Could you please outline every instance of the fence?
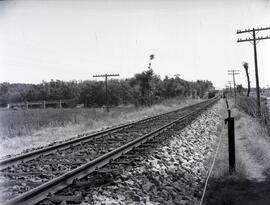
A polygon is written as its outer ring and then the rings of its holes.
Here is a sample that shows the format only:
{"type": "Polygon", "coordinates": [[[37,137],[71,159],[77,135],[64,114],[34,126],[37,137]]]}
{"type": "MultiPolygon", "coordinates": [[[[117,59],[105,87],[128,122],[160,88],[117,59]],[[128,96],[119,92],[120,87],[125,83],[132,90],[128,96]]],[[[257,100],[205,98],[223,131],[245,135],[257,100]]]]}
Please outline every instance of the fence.
{"type": "Polygon", "coordinates": [[[25,102],[9,103],[7,106],[8,109],[24,109],[37,108],[41,108],[45,109],[50,107],[51,108],[58,108],[60,109],[64,107],[73,107],[77,104],[74,104],[74,100],[59,100],[47,101],[43,100],[45,101],[34,101],[30,102],[26,101],[25,102]]]}

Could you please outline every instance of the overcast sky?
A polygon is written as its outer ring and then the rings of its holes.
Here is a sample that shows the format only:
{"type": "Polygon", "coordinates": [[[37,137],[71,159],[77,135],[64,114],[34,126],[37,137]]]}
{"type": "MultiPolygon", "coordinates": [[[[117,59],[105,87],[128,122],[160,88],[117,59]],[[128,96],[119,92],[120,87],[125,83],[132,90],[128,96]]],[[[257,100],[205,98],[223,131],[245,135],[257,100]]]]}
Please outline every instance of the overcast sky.
{"type": "MultiPolygon", "coordinates": [[[[247,61],[250,67],[252,85],[255,86],[253,47],[250,42],[236,43],[238,37],[249,37],[249,34],[236,35],[237,29],[243,29],[270,26],[270,0],[187,0],[91,0],[41,0],[29,1],[21,0],[19,1],[0,1],[0,82],[12,82],[39,83],[43,80],[47,81],[51,79],[70,80],[81,80],[92,79],[93,74],[114,73],[119,73],[121,78],[130,77],[147,68],[150,53],[156,56],[152,64],[155,73],[161,76],[179,74],[181,78],[188,80],[207,79],[212,81],[216,87],[221,88],[233,77],[227,75],[227,69],[238,69],[242,73],[236,77],[237,84],[241,83],[246,87],[246,80],[242,62],[247,61]]],[[[270,40],[263,40],[258,43],[258,61],[261,87],[270,85],[270,40]]],[[[259,35],[270,35],[270,31],[260,32],[259,35]]]]}

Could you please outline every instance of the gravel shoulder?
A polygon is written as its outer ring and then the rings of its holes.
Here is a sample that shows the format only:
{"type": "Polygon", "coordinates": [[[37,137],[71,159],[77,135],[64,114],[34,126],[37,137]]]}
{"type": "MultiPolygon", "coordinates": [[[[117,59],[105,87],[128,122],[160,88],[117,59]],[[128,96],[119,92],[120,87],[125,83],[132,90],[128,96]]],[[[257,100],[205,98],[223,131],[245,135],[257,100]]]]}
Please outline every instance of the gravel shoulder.
{"type": "Polygon", "coordinates": [[[151,150],[144,156],[142,160],[135,162],[130,166],[118,170],[116,174],[108,181],[104,184],[98,187],[94,187],[84,191],[83,196],[85,196],[82,204],[165,204],[177,204],[181,205],[190,204],[198,204],[200,199],[208,169],[223,123],[222,115],[224,104],[220,101],[207,111],[202,114],[188,126],[181,130],[174,130],[166,141],[162,142],[157,148],[151,150]]]}

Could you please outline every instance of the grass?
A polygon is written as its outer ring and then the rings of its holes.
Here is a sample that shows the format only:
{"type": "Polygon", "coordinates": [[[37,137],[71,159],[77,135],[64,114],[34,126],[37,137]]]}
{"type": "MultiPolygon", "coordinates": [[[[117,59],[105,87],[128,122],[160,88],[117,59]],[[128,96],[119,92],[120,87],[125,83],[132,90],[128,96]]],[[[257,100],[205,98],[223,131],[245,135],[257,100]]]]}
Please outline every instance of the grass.
{"type": "Polygon", "coordinates": [[[257,109],[257,101],[255,97],[242,97],[244,96],[237,98],[236,104],[245,112],[251,116],[257,118],[258,121],[267,127],[269,135],[270,135],[270,111],[268,106],[267,105],[267,99],[265,98],[261,98],[261,114],[262,115],[258,116],[257,109]]]}
{"type": "Polygon", "coordinates": [[[177,98],[173,99],[167,100],[159,104],[148,107],[141,107],[137,108],[133,106],[121,106],[114,108],[112,108],[108,114],[105,109],[86,109],[88,108],[80,109],[50,109],[16,110],[18,111],[4,110],[0,110],[0,136],[1,140],[0,151],[0,156],[19,153],[26,149],[30,149],[49,144],[53,142],[69,139],[83,133],[90,133],[102,128],[120,124],[126,122],[140,119],[144,117],[151,116],[157,114],[162,113],[192,104],[199,101],[192,99],[182,99],[177,98]]]}
{"type": "Polygon", "coordinates": [[[236,106],[232,105],[232,115],[235,119],[235,133],[236,155],[236,173],[232,175],[229,175],[228,170],[228,143],[227,128],[224,129],[222,133],[222,140],[221,145],[211,177],[208,186],[206,197],[203,204],[212,205],[224,205],[261,204],[263,205],[270,204],[270,199],[268,196],[268,191],[270,187],[269,180],[270,182],[269,173],[270,167],[269,163],[270,157],[270,139],[268,135],[266,127],[257,120],[240,110],[236,106]]]}

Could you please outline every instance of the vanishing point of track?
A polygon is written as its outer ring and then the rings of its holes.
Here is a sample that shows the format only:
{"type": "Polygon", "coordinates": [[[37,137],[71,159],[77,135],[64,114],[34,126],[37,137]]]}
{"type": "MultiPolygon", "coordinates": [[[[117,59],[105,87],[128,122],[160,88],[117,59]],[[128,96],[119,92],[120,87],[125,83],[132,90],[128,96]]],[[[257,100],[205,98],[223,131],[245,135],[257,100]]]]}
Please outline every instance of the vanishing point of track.
{"type": "Polygon", "coordinates": [[[83,178],[92,172],[102,167],[125,154],[135,148],[150,140],[162,132],[178,123],[183,122],[202,111],[217,101],[218,97],[197,104],[159,115],[105,130],[88,136],[82,137],[66,142],[10,158],[0,161],[0,191],[2,195],[0,201],[3,205],[22,204],[34,204],[44,199],[50,193],[54,193],[68,186],[75,180],[83,178]]]}

